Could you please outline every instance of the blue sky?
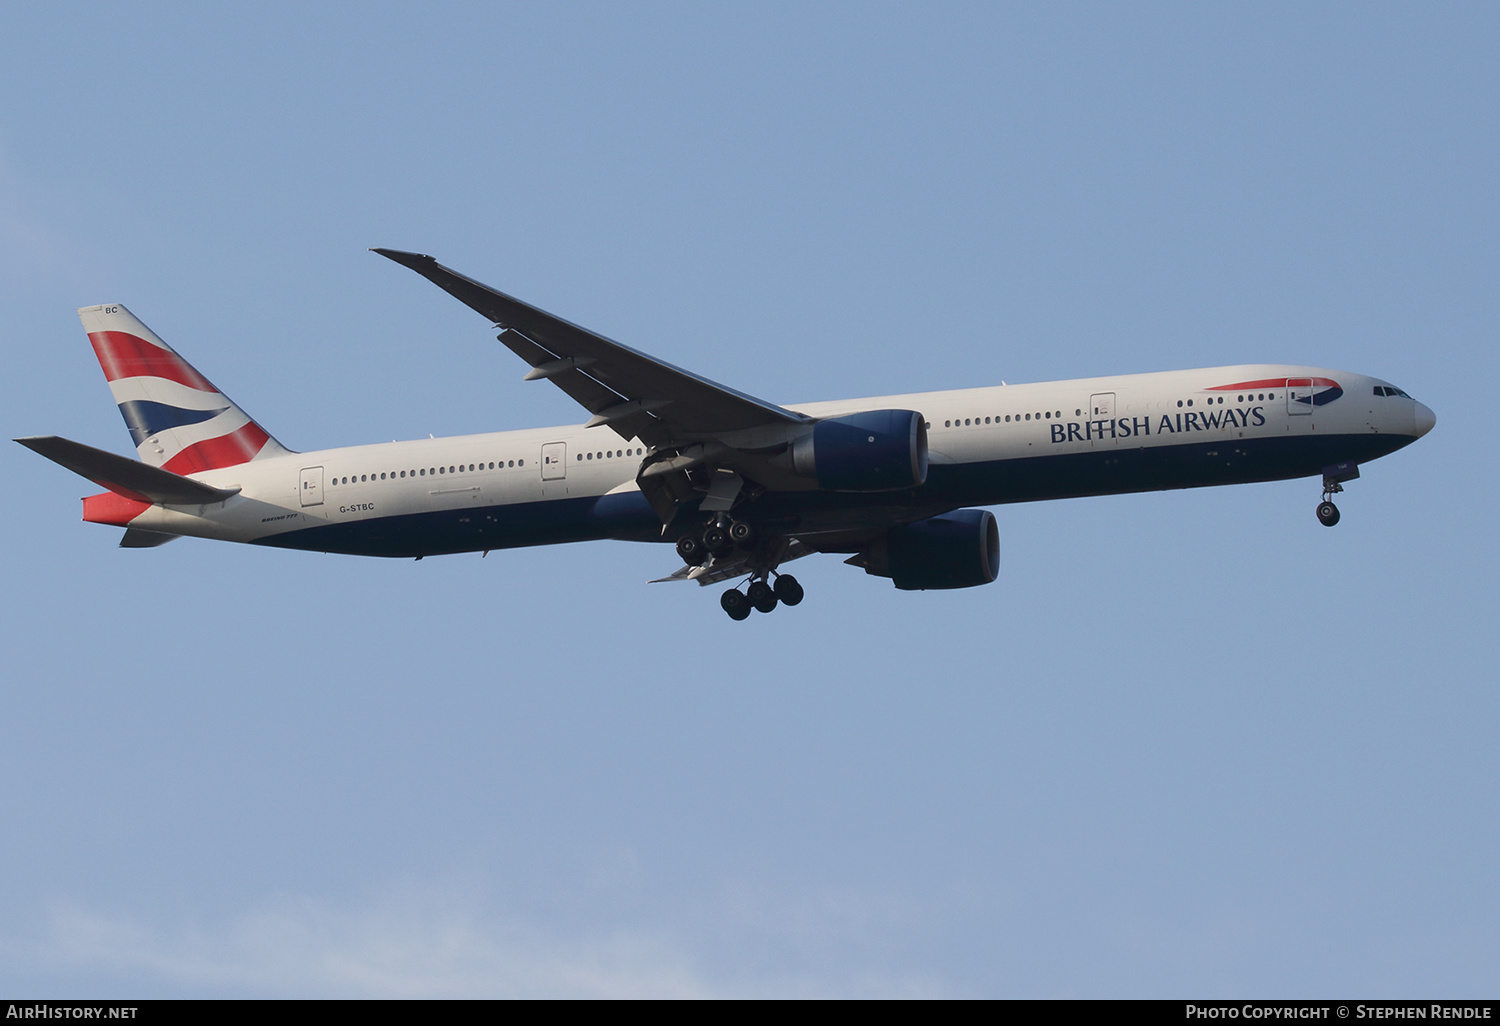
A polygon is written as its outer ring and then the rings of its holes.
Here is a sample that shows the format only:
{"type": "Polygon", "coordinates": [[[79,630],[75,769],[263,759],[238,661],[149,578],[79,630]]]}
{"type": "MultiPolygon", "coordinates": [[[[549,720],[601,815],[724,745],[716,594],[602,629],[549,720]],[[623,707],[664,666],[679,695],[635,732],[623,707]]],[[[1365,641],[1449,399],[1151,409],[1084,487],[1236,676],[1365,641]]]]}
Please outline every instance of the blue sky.
{"type": "Polygon", "coordinates": [[[122,301],[293,449],[578,422],[579,411],[496,344],[482,319],[366,247],[410,248],[681,366],[778,402],[1261,361],[1351,369],[1391,379],[1437,411],[1438,429],[1350,484],[1337,530],[1317,525],[1315,480],[1001,508],[1002,578],[982,590],[907,594],[825,556],[798,563],[806,603],[734,625],[706,588],[644,584],[678,565],[667,547],[604,543],[398,563],[181,541],[158,550],[118,551],[116,531],[77,521],[84,483],[14,444],[2,456],[10,512],[1,549],[0,990],[16,995],[483,996],[535,995],[1492,996],[1500,979],[1494,478],[1489,424],[1495,375],[1500,16],[1492,5],[390,5],[8,5],[0,19],[0,332],[11,370],[0,382],[8,436],[53,433],[129,453],[128,441],[73,309],[122,301]]]}

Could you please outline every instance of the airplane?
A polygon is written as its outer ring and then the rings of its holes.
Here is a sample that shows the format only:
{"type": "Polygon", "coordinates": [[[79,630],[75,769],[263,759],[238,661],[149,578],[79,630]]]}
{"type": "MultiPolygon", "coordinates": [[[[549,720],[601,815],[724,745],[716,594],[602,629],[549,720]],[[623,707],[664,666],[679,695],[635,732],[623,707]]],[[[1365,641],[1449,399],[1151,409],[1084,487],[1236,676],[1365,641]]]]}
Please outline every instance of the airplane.
{"type": "Polygon", "coordinates": [[[524,380],[548,380],[588,411],[584,424],[296,452],[283,446],[123,306],[110,303],[77,311],[138,451],[136,460],[52,435],[15,440],[108,490],[83,499],[83,520],[126,528],[120,546],[143,549],[188,536],[332,553],[408,558],[600,539],[671,542],[684,566],[658,581],[743,582],[722,592],[721,607],[735,620],[802,602],[804,589],[782,566],[811,553],[832,553],[903,590],[956,589],[991,583],[999,573],[998,522],[986,505],[1321,476],[1323,493],[1316,517],[1331,528],[1341,517],[1331,498],[1368,463],[1416,441],[1436,425],[1433,411],[1390,382],[1360,374],[1305,366],[1248,365],[780,405],[726,387],[580,327],[451,270],[425,254],[373,250],[421,275],[491,321],[499,341],[530,365],[524,380]]]}

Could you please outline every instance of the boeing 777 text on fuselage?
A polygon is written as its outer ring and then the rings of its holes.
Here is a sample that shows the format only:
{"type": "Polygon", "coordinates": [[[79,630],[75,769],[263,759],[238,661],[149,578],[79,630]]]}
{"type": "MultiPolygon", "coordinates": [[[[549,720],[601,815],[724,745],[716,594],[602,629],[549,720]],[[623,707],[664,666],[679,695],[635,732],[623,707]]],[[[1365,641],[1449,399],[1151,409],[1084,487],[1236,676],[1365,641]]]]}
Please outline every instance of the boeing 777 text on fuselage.
{"type": "Polygon", "coordinates": [[[779,567],[814,551],[847,554],[847,561],[906,590],[961,588],[993,582],[999,570],[996,518],[980,507],[1005,503],[1320,476],[1324,493],[1317,518],[1332,527],[1340,516],[1330,497],[1366,463],[1412,443],[1435,426],[1434,412],[1386,381],[1348,372],[1298,366],[1253,365],[945,391],[782,406],[722,386],[537,309],[446,268],[429,256],[381,249],[379,253],[419,273],[494,323],[501,342],[532,367],[526,380],[550,380],[591,414],[585,424],[294,453],[288,450],[121,305],[93,306],[78,312],[137,448],[138,461],[50,435],[17,440],[108,490],[83,500],[84,520],[125,527],[122,547],[151,547],[184,535],[351,555],[414,557],[599,539],[672,542],[685,565],[663,580],[746,581],[722,593],[722,607],[735,619],[802,601],[803,588],[779,567]]]}

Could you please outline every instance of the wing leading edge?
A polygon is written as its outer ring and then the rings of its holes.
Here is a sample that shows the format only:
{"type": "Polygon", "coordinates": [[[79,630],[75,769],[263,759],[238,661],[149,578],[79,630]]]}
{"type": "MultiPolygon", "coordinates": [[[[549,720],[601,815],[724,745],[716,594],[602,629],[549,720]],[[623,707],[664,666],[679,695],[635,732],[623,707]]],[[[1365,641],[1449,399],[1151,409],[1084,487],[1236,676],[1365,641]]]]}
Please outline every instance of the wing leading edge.
{"type": "Polygon", "coordinates": [[[778,436],[812,421],[802,415],[686,371],[548,313],[443,266],[430,256],[376,247],[375,252],[417,272],[502,328],[498,339],[532,367],[527,380],[549,379],[591,413],[590,427],[607,426],[627,440],[637,438],[653,448],[740,436],[751,442],[757,433],[778,436]]]}

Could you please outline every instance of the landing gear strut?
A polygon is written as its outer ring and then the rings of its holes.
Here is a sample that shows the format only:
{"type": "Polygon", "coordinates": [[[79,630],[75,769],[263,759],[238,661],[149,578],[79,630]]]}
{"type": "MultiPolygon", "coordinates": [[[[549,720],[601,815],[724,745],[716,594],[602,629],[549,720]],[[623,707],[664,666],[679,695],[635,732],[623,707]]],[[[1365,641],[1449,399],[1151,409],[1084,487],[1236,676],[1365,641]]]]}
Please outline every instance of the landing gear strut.
{"type": "Polygon", "coordinates": [[[753,576],[745,592],[733,587],[721,595],[721,605],[731,618],[738,621],[748,617],[752,609],[764,613],[772,612],[779,604],[794,606],[801,602],[805,593],[801,585],[792,575],[778,574],[773,585],[768,580],[768,574],[761,573],[753,576]]]}

